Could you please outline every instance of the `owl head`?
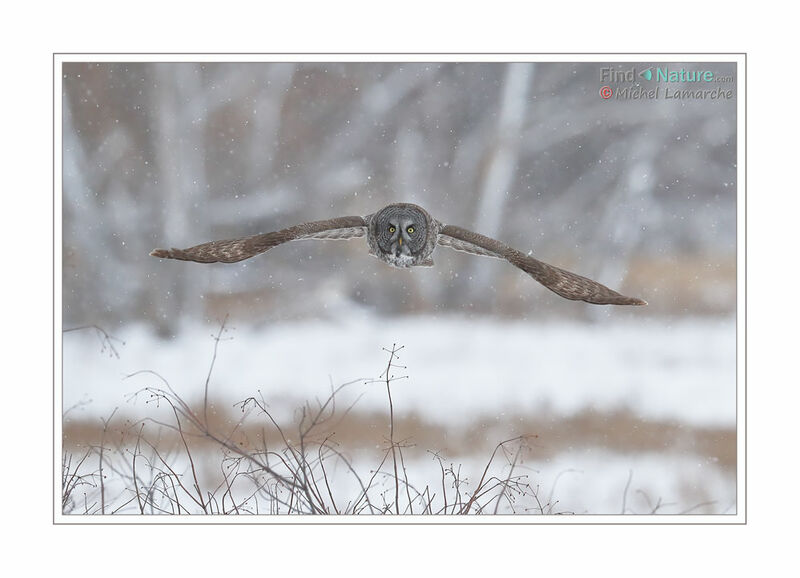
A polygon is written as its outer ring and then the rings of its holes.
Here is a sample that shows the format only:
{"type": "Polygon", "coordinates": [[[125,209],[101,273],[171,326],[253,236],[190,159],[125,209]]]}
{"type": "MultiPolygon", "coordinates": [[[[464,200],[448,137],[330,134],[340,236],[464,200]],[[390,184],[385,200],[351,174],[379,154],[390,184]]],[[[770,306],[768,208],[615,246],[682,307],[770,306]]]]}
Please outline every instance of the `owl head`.
{"type": "Polygon", "coordinates": [[[430,254],[432,247],[429,241],[431,226],[431,219],[425,210],[416,205],[404,203],[389,205],[375,214],[370,223],[378,251],[378,256],[390,264],[399,267],[409,267],[418,264],[430,254]]]}

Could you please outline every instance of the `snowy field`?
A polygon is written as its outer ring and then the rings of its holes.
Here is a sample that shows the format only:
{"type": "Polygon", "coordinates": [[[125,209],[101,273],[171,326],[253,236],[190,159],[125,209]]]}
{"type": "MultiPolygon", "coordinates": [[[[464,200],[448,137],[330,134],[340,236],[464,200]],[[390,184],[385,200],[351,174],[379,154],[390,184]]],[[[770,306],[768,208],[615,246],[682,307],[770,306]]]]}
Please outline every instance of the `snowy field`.
{"type": "MultiPolygon", "coordinates": [[[[395,403],[399,411],[414,411],[436,422],[461,424],[478,414],[549,410],[565,416],[586,409],[602,411],[625,408],[645,419],[673,419],[687,424],[735,427],[735,324],[733,320],[693,320],[669,322],[656,319],[625,323],[567,324],[505,323],[486,320],[402,318],[398,319],[366,319],[345,323],[317,321],[266,326],[262,329],[238,329],[232,324],[221,340],[209,388],[211,397],[236,402],[261,391],[265,398],[302,400],[326,397],[332,384],[375,379],[384,370],[388,356],[381,348],[404,345],[397,375],[410,376],[394,386],[395,403]]],[[[151,377],[124,377],[143,369],[159,373],[179,395],[191,400],[201,396],[215,346],[211,335],[220,328],[209,325],[186,328],[173,340],[160,340],[143,327],[131,327],[111,333],[126,343],[118,346],[119,359],[100,352],[100,342],[92,330],[63,335],[63,408],[91,399],[85,410],[99,416],[108,414],[115,407],[126,408],[125,395],[154,382],[151,377]]],[[[359,409],[385,410],[385,392],[373,384],[356,383],[345,391],[351,395],[361,395],[359,409]]]]}
{"type": "MultiPolygon", "coordinates": [[[[363,319],[345,323],[315,321],[239,329],[232,323],[221,339],[209,385],[209,396],[218,404],[230,406],[250,396],[261,394],[276,418],[291,420],[304,400],[324,400],[335,386],[352,381],[336,398],[341,408],[355,401],[357,411],[387,414],[386,387],[377,380],[389,358],[383,347],[404,345],[394,376],[409,376],[392,383],[395,416],[410,414],[452,436],[488,421],[502,425],[506,416],[541,415],[569,416],[588,411],[604,415],[623,410],[643,422],[676,423],[690,431],[712,428],[734,430],[736,423],[735,321],[702,319],[668,322],[656,319],[608,323],[517,323],[451,318],[402,318],[398,319],[363,319]]],[[[535,450],[522,468],[549,513],[608,514],[631,513],[736,513],[736,470],[712,457],[677,449],[668,439],[664,451],[617,451],[610,445],[580,444],[549,453],[535,450]]],[[[130,327],[113,333],[126,344],[117,346],[119,358],[102,351],[99,337],[90,330],[63,335],[63,396],[70,420],[89,420],[108,415],[116,408],[124,416],[143,417],[151,410],[141,399],[130,401],[127,395],[145,386],[164,386],[152,373],[125,376],[146,369],[157,373],[182,397],[191,402],[201,400],[219,326],[185,327],[174,340],[160,340],[143,327],[130,327]]],[[[419,487],[441,488],[441,469],[428,450],[442,447],[434,440],[430,446],[406,451],[408,474],[419,487]]],[[[484,446],[450,460],[473,485],[479,477],[490,453],[484,446]]],[[[331,471],[335,492],[343,501],[357,493],[357,484],[342,467],[331,471]]],[[[512,506],[504,501],[498,512],[536,513],[539,504],[528,496],[512,506]]],[[[374,455],[357,454],[354,463],[368,471],[378,465],[374,455]]],[[[210,478],[220,470],[218,454],[207,465],[210,478]]],[[[503,436],[502,426],[486,433],[503,436]]]]}

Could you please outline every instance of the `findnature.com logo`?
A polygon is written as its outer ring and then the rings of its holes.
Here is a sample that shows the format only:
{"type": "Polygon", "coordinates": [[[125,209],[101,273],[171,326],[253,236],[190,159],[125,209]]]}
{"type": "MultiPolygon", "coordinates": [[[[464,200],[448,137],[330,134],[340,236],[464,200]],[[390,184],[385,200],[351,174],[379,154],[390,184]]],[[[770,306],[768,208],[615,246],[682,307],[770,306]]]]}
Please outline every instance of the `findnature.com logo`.
{"type": "Polygon", "coordinates": [[[733,76],[720,75],[711,70],[699,67],[695,69],[680,68],[676,69],[665,66],[657,66],[639,70],[635,67],[624,70],[607,67],[601,68],[601,82],[605,84],[600,88],[600,97],[606,100],[613,98],[617,100],[646,99],[706,99],[713,100],[733,98],[733,90],[718,86],[714,88],[708,87],[709,84],[733,83],[733,76]],[[640,80],[656,83],[656,87],[641,85],[640,80]],[[631,83],[627,86],[611,87],[610,83],[622,84],[631,83]],[[678,87],[673,84],[690,85],[690,87],[678,87]]]}

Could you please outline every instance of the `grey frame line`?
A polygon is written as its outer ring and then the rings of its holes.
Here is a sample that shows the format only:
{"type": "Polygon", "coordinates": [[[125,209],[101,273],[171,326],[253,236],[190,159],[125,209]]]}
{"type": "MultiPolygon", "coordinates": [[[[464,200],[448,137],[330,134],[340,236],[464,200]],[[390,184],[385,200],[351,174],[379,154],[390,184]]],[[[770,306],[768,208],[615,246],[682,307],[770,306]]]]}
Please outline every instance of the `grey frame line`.
{"type": "MultiPolygon", "coordinates": [[[[134,56],[157,55],[257,55],[313,55],[328,56],[347,55],[394,56],[427,54],[436,55],[459,55],[472,56],[487,55],[564,56],[591,54],[606,57],[610,60],[620,56],[634,56],[638,58],[660,55],[744,56],[744,60],[741,72],[737,63],[737,76],[742,73],[745,100],[743,125],[744,131],[743,157],[745,177],[740,185],[744,212],[743,244],[744,248],[743,277],[745,296],[743,303],[744,319],[739,316],[739,301],[742,297],[737,290],[735,319],[736,331],[736,417],[737,453],[738,448],[740,408],[746,419],[747,393],[746,381],[747,369],[747,335],[746,330],[748,313],[747,300],[747,196],[748,182],[747,159],[748,132],[747,97],[747,52],[648,52],[644,53],[624,52],[609,53],[591,52],[518,53],[502,52],[442,52],[438,53],[418,52],[342,52],[338,53],[296,52],[249,53],[245,52],[216,53],[210,52],[53,52],[52,70],[52,137],[53,147],[51,165],[53,176],[52,239],[52,287],[53,291],[52,312],[53,344],[52,356],[53,370],[52,476],[53,486],[51,524],[57,526],[90,525],[202,525],[210,523],[194,516],[179,515],[180,521],[156,521],[148,519],[140,522],[92,521],[88,522],[56,521],[55,478],[56,443],[55,439],[56,405],[55,395],[56,365],[56,246],[55,227],[56,211],[55,200],[61,175],[56,175],[56,120],[56,96],[55,75],[58,57],[72,55],[134,56]],[[743,372],[744,408],[739,407],[739,330],[744,330],[743,372]]],[[[745,488],[742,506],[745,520],[711,522],[671,521],[642,522],[635,519],[611,522],[595,521],[569,521],[570,525],[704,526],[746,526],[748,522],[747,480],[748,476],[747,456],[748,438],[745,426],[743,451],[745,488]]],[[[433,522],[412,521],[400,522],[375,522],[368,519],[353,521],[322,521],[304,518],[302,523],[282,520],[246,520],[239,522],[212,522],[221,525],[287,525],[301,523],[320,525],[445,525],[469,525],[475,522],[464,522],[457,518],[433,522]]],[[[482,521],[476,525],[503,525],[520,526],[561,524],[544,519],[543,521],[482,521]]],[[[740,225],[736,220],[736,260],[738,269],[740,225]]],[[[589,514],[581,516],[596,517],[618,516],[615,514],[589,514]]],[[[739,481],[737,476],[737,511],[739,504],[739,481]]],[[[63,171],[63,133],[60,148],[63,171]]],[[[63,368],[62,364],[61,387],[63,397],[63,368]]],[[[738,212],[739,193],[737,189],[736,203],[738,212]]],[[[60,339],[63,359],[63,334],[60,339]]],[[[237,61],[219,61],[223,63],[233,63],[237,61]]],[[[187,62],[166,60],[161,62],[187,62]]],[[[739,127],[737,110],[737,135],[739,127]]],[[[576,60],[575,62],[593,62],[576,60]]],[[[685,514],[690,517],[696,514],[685,514]]]]}

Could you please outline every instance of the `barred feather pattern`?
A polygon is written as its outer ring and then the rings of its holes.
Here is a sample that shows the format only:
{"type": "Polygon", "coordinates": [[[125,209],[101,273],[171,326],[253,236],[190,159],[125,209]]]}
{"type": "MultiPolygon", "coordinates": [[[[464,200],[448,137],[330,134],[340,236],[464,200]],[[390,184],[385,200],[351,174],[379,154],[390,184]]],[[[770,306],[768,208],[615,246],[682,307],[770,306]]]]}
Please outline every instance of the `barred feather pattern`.
{"type": "Polygon", "coordinates": [[[357,238],[366,236],[366,222],[362,216],[349,216],[319,221],[309,222],[273,232],[250,236],[238,239],[214,241],[205,243],[184,249],[156,249],[149,254],[154,257],[206,263],[220,262],[225,263],[235,263],[267,251],[278,245],[291,241],[306,239],[318,239],[333,240],[357,238]]]}
{"type": "Polygon", "coordinates": [[[550,290],[564,298],[572,300],[579,300],[594,304],[631,305],[647,305],[644,300],[625,296],[599,283],[587,278],[540,261],[496,240],[460,227],[449,225],[443,225],[439,232],[438,243],[443,246],[447,246],[457,250],[479,255],[501,258],[506,260],[526,273],[550,290]]]}

